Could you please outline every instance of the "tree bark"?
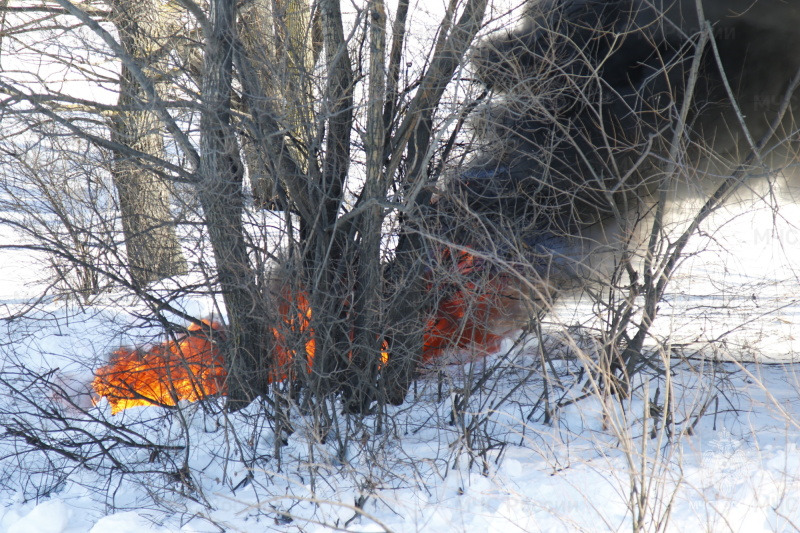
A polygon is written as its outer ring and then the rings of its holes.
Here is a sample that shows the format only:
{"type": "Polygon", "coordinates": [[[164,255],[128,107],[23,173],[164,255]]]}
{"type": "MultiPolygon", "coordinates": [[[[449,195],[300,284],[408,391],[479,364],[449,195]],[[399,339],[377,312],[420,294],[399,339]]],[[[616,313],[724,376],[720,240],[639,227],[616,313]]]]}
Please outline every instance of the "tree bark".
{"type": "Polygon", "coordinates": [[[207,38],[202,92],[203,112],[201,120],[201,154],[198,185],[198,195],[204,212],[217,267],[219,285],[221,289],[229,323],[228,348],[225,359],[228,373],[227,392],[228,406],[234,410],[245,406],[258,395],[266,392],[272,359],[272,336],[269,327],[270,322],[248,255],[242,222],[243,208],[242,186],[244,173],[235,132],[231,124],[231,95],[236,13],[236,0],[212,0],[211,5],[211,31],[207,38]]]}
{"type": "Polygon", "coordinates": [[[383,0],[371,0],[368,4],[370,51],[366,141],[367,173],[361,200],[365,207],[358,224],[360,236],[357,287],[355,293],[355,340],[353,350],[353,364],[357,371],[354,377],[361,382],[354,385],[349,410],[364,411],[375,396],[374,385],[383,338],[380,328],[382,321],[382,273],[381,250],[382,224],[384,219],[383,208],[378,202],[386,197],[388,187],[387,178],[383,172],[385,129],[383,113],[386,94],[385,56],[386,52],[386,14],[383,0]]]}
{"type": "MultiPolygon", "coordinates": [[[[307,172],[311,159],[312,132],[314,123],[311,78],[320,43],[315,42],[316,33],[308,0],[256,0],[245,7],[240,16],[241,24],[241,40],[250,64],[259,80],[264,94],[248,96],[267,99],[270,108],[281,111],[275,117],[285,132],[285,145],[303,172],[307,172]]],[[[272,175],[270,161],[273,157],[265,156],[259,138],[243,144],[253,195],[261,207],[287,209],[286,200],[281,200],[279,180],[272,175]]]]}
{"type": "Polygon", "coordinates": [[[315,310],[315,334],[319,336],[315,361],[315,371],[311,381],[311,388],[320,395],[352,385],[350,370],[353,339],[351,306],[353,302],[351,293],[356,257],[348,231],[336,223],[342,207],[344,187],[349,172],[351,147],[350,138],[353,122],[353,75],[350,58],[343,28],[342,14],[339,0],[322,0],[319,5],[322,38],[324,45],[324,63],[327,74],[326,86],[319,108],[319,120],[324,121],[326,129],[324,157],[319,175],[310,177],[309,196],[318,208],[314,218],[308,218],[303,244],[306,251],[304,259],[305,273],[311,290],[312,306],[315,310]]]}
{"type": "MultiPolygon", "coordinates": [[[[171,193],[167,184],[152,165],[131,154],[118,151],[114,155],[112,174],[117,191],[128,258],[133,282],[139,286],[171,276],[186,273],[186,265],[176,233],[170,205],[171,193]]],[[[120,42],[124,51],[153,81],[157,89],[164,84],[164,69],[172,27],[160,4],[151,0],[112,0],[110,4],[112,20],[118,29],[120,42]]],[[[136,80],[126,63],[122,61],[118,102],[119,110],[111,119],[111,140],[141,153],[163,158],[164,150],[159,118],[149,105],[146,91],[136,80]]]]}
{"type": "MultiPolygon", "coordinates": [[[[260,103],[262,107],[268,102],[254,102],[258,100],[275,101],[277,96],[275,89],[275,42],[274,21],[272,13],[273,0],[254,0],[243,7],[239,15],[240,21],[240,36],[244,51],[252,71],[248,74],[252,79],[258,81],[257,88],[250,84],[244,89],[249,92],[258,89],[259,94],[247,94],[244,100],[251,107],[260,103]]],[[[248,170],[252,193],[257,205],[270,209],[282,209],[286,203],[279,191],[280,184],[272,175],[269,155],[264,154],[264,147],[257,134],[242,138],[242,150],[248,170]]]]}

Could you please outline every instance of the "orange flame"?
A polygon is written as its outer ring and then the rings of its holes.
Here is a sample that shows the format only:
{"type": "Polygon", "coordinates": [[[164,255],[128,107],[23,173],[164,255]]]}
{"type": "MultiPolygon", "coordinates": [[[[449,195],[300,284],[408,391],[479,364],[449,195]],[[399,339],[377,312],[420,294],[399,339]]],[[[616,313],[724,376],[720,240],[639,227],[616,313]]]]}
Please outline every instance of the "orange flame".
{"type": "Polygon", "coordinates": [[[275,369],[269,379],[273,382],[283,381],[288,378],[291,366],[297,357],[296,350],[289,348],[284,332],[290,331],[294,333],[306,334],[308,338],[304,344],[304,348],[308,373],[312,369],[315,352],[314,330],[311,326],[312,312],[307,295],[303,292],[298,292],[294,298],[288,289],[283,289],[281,296],[281,302],[278,309],[281,317],[283,317],[283,329],[273,328],[272,330],[275,340],[275,369]]]}
{"type": "MultiPolygon", "coordinates": [[[[148,350],[117,349],[108,365],[97,370],[93,385],[95,391],[109,400],[113,415],[129,407],[155,404],[171,406],[182,400],[194,401],[214,394],[225,394],[226,371],[216,340],[224,340],[224,328],[219,323],[206,321],[207,328],[191,325],[188,334],[176,340],[167,341],[148,350]]],[[[474,256],[466,252],[460,252],[454,269],[461,282],[449,287],[451,294],[440,301],[435,314],[426,325],[420,364],[431,364],[449,350],[470,350],[480,356],[498,352],[501,342],[515,326],[513,318],[517,313],[520,300],[507,276],[497,275],[481,282],[472,280],[469,275],[481,269],[474,256]]],[[[312,312],[307,294],[301,291],[293,295],[289,289],[282,291],[279,312],[283,319],[282,328],[272,328],[275,342],[274,369],[269,381],[278,382],[289,378],[299,350],[288,346],[287,332],[307,337],[302,348],[309,373],[313,366],[315,351],[314,331],[311,326],[312,312]]],[[[380,357],[382,367],[389,359],[388,344],[385,340],[380,357]]],[[[450,258],[449,253],[445,251],[444,258],[450,258]]]]}
{"type": "MultiPolygon", "coordinates": [[[[446,350],[461,351],[469,351],[481,357],[499,351],[502,340],[519,327],[515,318],[520,315],[521,299],[508,275],[497,274],[476,282],[468,276],[482,269],[475,256],[462,250],[457,256],[455,271],[461,276],[460,283],[453,288],[452,294],[439,302],[435,315],[428,322],[426,326],[421,364],[428,364],[441,357],[446,350]]],[[[446,249],[444,256],[445,261],[450,255],[446,249]]]]}
{"type": "Polygon", "coordinates": [[[212,333],[207,333],[199,326],[193,324],[189,329],[189,333],[181,338],[165,342],[148,350],[121,348],[113,353],[110,364],[97,370],[93,385],[95,391],[109,400],[113,414],[130,407],[148,405],[176,405],[179,400],[195,401],[210,395],[223,393],[226,374],[214,337],[223,339],[222,326],[218,323],[205,322],[212,333]]]}

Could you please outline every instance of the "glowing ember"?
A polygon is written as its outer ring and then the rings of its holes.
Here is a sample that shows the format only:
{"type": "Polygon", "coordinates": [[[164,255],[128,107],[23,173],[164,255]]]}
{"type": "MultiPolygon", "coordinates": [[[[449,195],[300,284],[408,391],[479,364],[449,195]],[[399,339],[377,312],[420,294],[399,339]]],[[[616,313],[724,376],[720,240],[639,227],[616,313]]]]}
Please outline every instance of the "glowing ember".
{"type": "MultiPolygon", "coordinates": [[[[110,363],[97,371],[93,386],[98,394],[107,398],[114,414],[130,407],[155,404],[170,406],[181,400],[195,401],[210,395],[224,394],[226,373],[217,342],[224,340],[224,329],[219,323],[205,323],[206,327],[190,326],[188,334],[146,350],[119,349],[113,354],[110,363]]],[[[517,328],[515,317],[519,315],[520,299],[508,277],[499,275],[478,281],[472,280],[469,275],[482,269],[482,264],[469,253],[460,252],[454,265],[457,281],[441,289],[451,293],[440,300],[435,314],[427,323],[420,363],[424,365],[434,362],[448,350],[468,350],[480,356],[498,352],[502,340],[512,330],[517,328]]],[[[283,290],[278,311],[283,318],[282,327],[272,329],[275,342],[274,369],[269,381],[276,382],[289,378],[300,351],[305,358],[309,373],[313,367],[315,351],[314,331],[311,325],[312,313],[307,294],[299,292],[294,295],[288,290],[283,290]],[[300,350],[289,348],[287,337],[306,338],[300,350]]],[[[388,344],[385,340],[380,356],[381,366],[389,360],[388,344]]],[[[444,253],[444,260],[451,258],[449,253],[444,253]]]]}

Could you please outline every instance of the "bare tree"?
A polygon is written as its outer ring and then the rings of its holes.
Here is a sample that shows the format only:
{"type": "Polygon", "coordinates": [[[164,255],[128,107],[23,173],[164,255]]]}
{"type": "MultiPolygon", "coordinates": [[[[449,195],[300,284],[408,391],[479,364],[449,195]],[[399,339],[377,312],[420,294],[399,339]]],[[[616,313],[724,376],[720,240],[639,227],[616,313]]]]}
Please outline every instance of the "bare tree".
{"type": "MultiPolygon", "coordinates": [[[[76,97],[44,81],[32,87],[11,74],[2,81],[8,115],[35,135],[50,135],[53,131],[85,141],[105,167],[116,182],[132,278],[128,279],[101,263],[87,265],[99,275],[134,290],[166,324],[176,316],[199,322],[182,311],[144,284],[182,269],[170,215],[170,194],[175,191],[189,214],[195,198],[202,211],[202,238],[208,237],[212,260],[193,250],[214,291],[219,291],[227,318],[228,401],[239,407],[266,392],[283,365],[303,367],[306,363],[275,356],[281,350],[302,354],[313,332],[314,371],[293,373],[312,399],[343,391],[350,410],[367,410],[373,400],[402,402],[424,343],[424,327],[433,306],[425,274],[431,249],[425,238],[439,164],[429,164],[449,117],[439,106],[481,26],[487,1],[473,0],[448,8],[428,60],[414,79],[403,79],[408,3],[401,0],[390,32],[384,3],[373,1],[348,24],[339,1],[325,0],[313,9],[307,2],[254,3],[241,6],[226,0],[155,7],[146,3],[112,2],[108,12],[63,0],[54,5],[37,2],[9,14],[43,13],[59,30],[31,25],[29,33],[46,47],[63,33],[82,44],[86,57],[53,56],[47,65],[68,70],[116,93],[116,104],[76,97]],[[280,251],[264,245],[270,230],[252,222],[265,216],[255,206],[278,209],[280,251]],[[120,84],[110,83],[102,62],[120,64],[120,84]],[[105,116],[112,116],[112,139],[104,138],[97,126],[105,116]],[[285,317],[308,313],[309,324],[301,328],[285,317]],[[392,354],[379,374],[381,353],[392,354]],[[253,205],[247,192],[248,179],[257,199],[253,205]],[[399,231],[396,251],[389,248],[393,234],[399,231]],[[116,32],[108,31],[105,20],[115,23],[116,32]]],[[[10,145],[21,139],[7,136],[10,145]]]]}

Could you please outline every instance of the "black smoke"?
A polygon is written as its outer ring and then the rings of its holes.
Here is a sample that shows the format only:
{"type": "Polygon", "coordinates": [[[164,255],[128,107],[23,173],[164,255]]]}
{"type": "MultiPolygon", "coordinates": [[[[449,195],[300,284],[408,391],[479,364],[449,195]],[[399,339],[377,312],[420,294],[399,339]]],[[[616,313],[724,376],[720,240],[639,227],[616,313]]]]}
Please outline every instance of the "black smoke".
{"type": "Polygon", "coordinates": [[[530,3],[519,27],[494,35],[480,45],[472,58],[475,74],[492,96],[471,122],[480,147],[476,156],[449,181],[439,207],[459,222],[445,223],[454,239],[473,245],[477,234],[482,234],[488,243],[506,242],[544,256],[583,256],[573,244],[583,238],[612,241],[623,217],[645,218],[661,188],[670,187],[671,200],[679,204],[688,198],[702,199],[749,160],[748,176],[765,176],[794,161],[795,124],[792,109],[800,109],[800,95],[793,95],[787,116],[758,158],[750,157],[751,143],[761,141],[778,112],[791,82],[800,68],[800,2],[792,0],[703,0],[701,20],[695,0],[548,0],[530,3]],[[710,38],[700,50],[701,33],[710,25],[710,38]],[[675,137],[685,108],[684,134],[675,137]],[[665,171],[678,169],[665,181],[665,171]]]}

